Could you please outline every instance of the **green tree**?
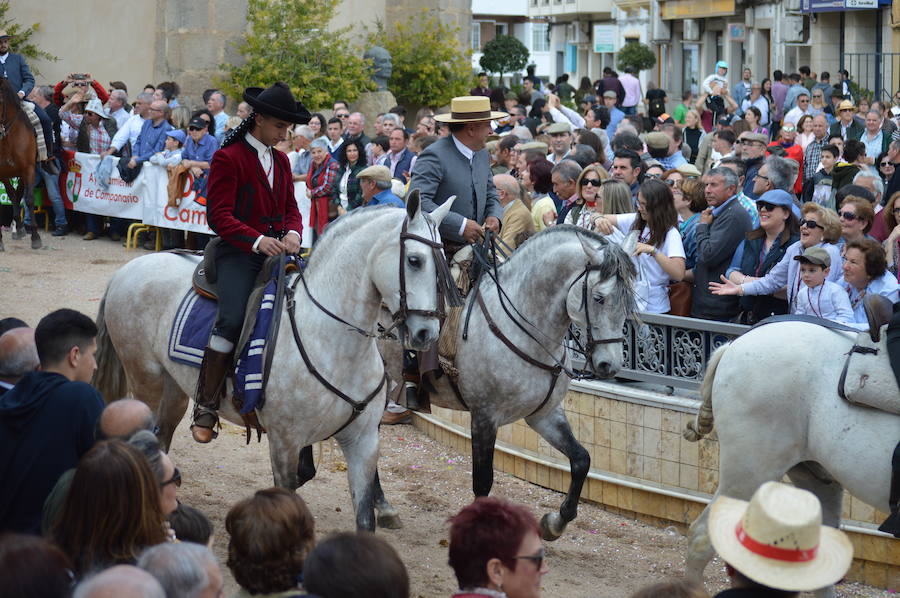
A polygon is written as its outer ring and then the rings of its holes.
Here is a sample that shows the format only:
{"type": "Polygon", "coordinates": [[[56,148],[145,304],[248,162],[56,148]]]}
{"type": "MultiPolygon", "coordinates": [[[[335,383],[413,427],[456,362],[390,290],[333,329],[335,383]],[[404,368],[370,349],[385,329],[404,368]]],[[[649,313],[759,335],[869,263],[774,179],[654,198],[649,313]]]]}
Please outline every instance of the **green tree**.
{"type": "Polygon", "coordinates": [[[629,41],[620,50],[618,54],[617,63],[618,69],[623,70],[629,66],[634,68],[636,73],[645,70],[652,68],[656,63],[656,57],[652,50],[646,45],[635,41],[629,41]]]}
{"type": "Polygon", "coordinates": [[[428,15],[424,8],[420,13],[404,21],[397,21],[386,28],[380,20],[367,37],[368,45],[377,45],[386,48],[392,55],[393,70],[387,86],[401,104],[437,107],[448,104],[453,97],[464,95],[468,90],[472,72],[469,51],[462,49],[458,40],[458,28],[451,27],[428,15]]]}
{"type": "MultiPolygon", "coordinates": [[[[6,17],[9,9],[9,2],[5,0],[0,2],[0,30],[6,30],[8,34],[12,37],[12,50],[30,59],[35,59],[44,60],[52,62],[57,61],[57,57],[41,49],[33,43],[29,41],[32,35],[40,29],[39,23],[35,23],[30,26],[24,26],[14,22],[6,17]]],[[[34,64],[30,64],[31,69],[35,75],[40,75],[40,71],[34,64]]]]}
{"type": "Polygon", "coordinates": [[[485,44],[479,63],[482,68],[491,73],[499,73],[501,80],[504,74],[518,72],[526,67],[530,54],[526,46],[514,36],[506,35],[500,35],[485,44]]]}
{"type": "Polygon", "coordinates": [[[331,106],[335,99],[355,100],[360,93],[374,88],[369,72],[369,64],[347,40],[348,28],[329,30],[328,25],[340,0],[249,0],[247,18],[251,30],[237,48],[246,61],[243,65],[228,64],[220,65],[228,77],[221,81],[221,87],[232,96],[239,97],[245,87],[254,86],[266,87],[277,81],[282,81],[289,85],[297,98],[311,111],[331,106]]]}

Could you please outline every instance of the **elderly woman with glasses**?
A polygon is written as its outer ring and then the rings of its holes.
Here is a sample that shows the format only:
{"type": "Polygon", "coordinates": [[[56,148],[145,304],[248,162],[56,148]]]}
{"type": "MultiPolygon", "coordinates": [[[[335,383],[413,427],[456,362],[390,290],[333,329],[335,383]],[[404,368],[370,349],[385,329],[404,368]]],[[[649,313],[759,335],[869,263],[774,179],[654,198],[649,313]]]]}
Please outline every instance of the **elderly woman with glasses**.
{"type": "MultiPolygon", "coordinates": [[[[756,202],[760,220],[760,226],[747,233],[746,238],[739,246],[726,273],[726,277],[736,284],[741,284],[750,276],[758,278],[764,276],[782,260],[788,248],[800,239],[798,223],[799,210],[793,205],[793,199],[789,193],[777,189],[764,192],[756,202]]],[[[789,314],[789,307],[786,301],[773,295],[741,296],[740,305],[741,310],[740,319],[741,323],[752,324],[772,315],[789,314]]]]}
{"type": "Polygon", "coordinates": [[[456,576],[460,590],[453,598],[501,597],[514,598],[540,598],[542,578],[548,571],[540,536],[540,528],[535,518],[525,507],[492,497],[481,497],[450,519],[449,563],[456,576]]]}
{"type": "Polygon", "coordinates": [[[722,275],[720,283],[710,282],[709,291],[716,295],[728,295],[747,296],[770,295],[781,289],[786,288],[788,304],[792,307],[803,284],[801,278],[799,264],[794,258],[810,247],[821,247],[827,251],[831,259],[831,266],[827,279],[833,282],[840,281],[842,260],[840,250],[835,243],[840,237],[841,225],[834,212],[812,202],[807,202],[801,207],[800,239],[788,247],[780,261],[760,278],[749,273],[742,273],[738,283],[722,275]]]}
{"type": "Polygon", "coordinates": [[[841,228],[841,238],[838,242],[839,247],[851,241],[857,241],[866,238],[871,238],[868,234],[873,225],[875,215],[871,204],[864,198],[852,195],[847,195],[838,209],[841,228]]]}
{"type": "Polygon", "coordinates": [[[865,328],[869,326],[863,303],[866,296],[879,295],[896,304],[900,298],[900,288],[896,275],[888,270],[885,251],[881,244],[871,239],[862,239],[846,243],[844,247],[843,278],[841,284],[847,292],[854,315],[854,323],[865,328]]]}

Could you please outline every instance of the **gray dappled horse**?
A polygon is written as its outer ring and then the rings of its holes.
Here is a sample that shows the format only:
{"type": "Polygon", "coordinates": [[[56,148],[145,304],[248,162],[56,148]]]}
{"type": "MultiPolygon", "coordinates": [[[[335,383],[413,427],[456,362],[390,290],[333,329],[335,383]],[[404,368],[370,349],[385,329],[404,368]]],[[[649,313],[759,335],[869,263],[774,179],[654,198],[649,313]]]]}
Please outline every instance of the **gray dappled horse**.
{"type": "MultiPolygon", "coordinates": [[[[430,401],[440,407],[470,411],[473,458],[473,488],[475,496],[489,495],[493,482],[493,457],[498,427],[524,418],[529,426],[570,460],[571,484],[559,512],[548,513],[541,519],[542,536],[555,541],[576,516],[579,497],[590,466],[590,456],[573,435],[562,405],[570,383],[566,374],[549,370],[568,361],[563,343],[571,323],[589,331],[586,361],[598,378],[612,378],[622,366],[624,322],[634,309],[632,286],[635,270],[630,255],[636,243],[636,233],[628,236],[621,247],[592,232],[569,225],[559,225],[530,238],[496,269],[503,295],[504,309],[496,282],[483,271],[479,284],[486,311],[503,336],[527,357],[542,364],[542,368],[519,355],[494,333],[476,300],[474,287],[469,293],[457,333],[456,368],[459,372],[458,390],[465,404],[461,403],[444,375],[438,379],[430,401]],[[463,339],[465,315],[473,300],[467,338],[463,339]]],[[[392,379],[402,381],[402,354],[399,343],[379,342],[392,379]]],[[[376,477],[376,507],[391,511],[376,477]]]]}
{"type": "MultiPolygon", "coordinates": [[[[795,485],[816,494],[822,505],[823,524],[839,528],[842,510],[843,489],[882,512],[888,512],[891,477],[891,456],[900,437],[900,416],[863,406],[852,405],[839,397],[837,389],[844,361],[857,336],[804,322],[782,322],[756,328],[720,348],[712,355],[701,388],[702,406],[697,421],[689,424],[684,436],[693,442],[711,432],[714,423],[719,443],[719,484],[713,499],[720,495],[749,501],[756,489],[766,481],[781,481],[786,474],[795,485]]],[[[703,571],[714,554],[708,534],[709,505],[691,526],[686,576],[702,582],[703,571]]],[[[819,590],[819,596],[834,596],[834,588],[819,590]]]]}
{"type": "MultiPolygon", "coordinates": [[[[361,334],[333,316],[371,332],[375,327],[383,301],[396,314],[401,306],[401,290],[405,290],[408,313],[402,328],[405,346],[424,350],[439,337],[439,319],[432,314],[438,306],[437,271],[432,246],[413,239],[401,240],[401,230],[408,218],[408,233],[439,242],[437,227],[452,204],[452,200],[430,215],[422,214],[416,194],[406,211],[391,207],[376,207],[356,210],[332,223],[317,244],[305,272],[309,295],[300,284],[293,293],[297,317],[297,332],[313,367],[333,387],[358,401],[380,389],[371,404],[345,428],[352,411],[350,404],[331,391],[305,367],[287,317],[283,316],[266,391],[267,401],[257,415],[269,434],[270,456],[275,484],[294,491],[301,483],[298,467],[300,448],[335,435],[347,460],[349,481],[359,529],[374,530],[373,487],[378,451],[378,425],[386,398],[384,367],[373,337],[361,334]],[[329,315],[311,301],[310,295],[333,315],[329,315]],[[401,267],[406,285],[401,285],[401,267]]],[[[170,328],[183,297],[191,287],[191,276],[199,258],[169,253],[155,253],[131,261],[116,272],[109,283],[98,314],[98,369],[94,383],[109,401],[125,396],[128,391],[154,409],[159,419],[161,441],[168,451],[177,424],[182,420],[197,383],[198,369],[172,361],[167,353],[170,328]]],[[[221,415],[231,422],[243,423],[230,401],[222,401],[221,415]]]]}

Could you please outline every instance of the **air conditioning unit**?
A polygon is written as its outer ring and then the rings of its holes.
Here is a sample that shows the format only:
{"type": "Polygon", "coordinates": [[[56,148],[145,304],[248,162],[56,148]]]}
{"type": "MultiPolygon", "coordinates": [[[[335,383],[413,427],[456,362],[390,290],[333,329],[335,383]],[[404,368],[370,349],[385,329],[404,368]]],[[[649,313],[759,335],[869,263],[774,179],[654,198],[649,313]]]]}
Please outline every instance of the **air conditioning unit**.
{"type": "Polygon", "coordinates": [[[683,41],[700,41],[700,25],[698,20],[692,19],[685,19],[683,22],[683,41]]]}
{"type": "Polygon", "coordinates": [[[567,43],[574,44],[582,44],[589,43],[588,37],[581,28],[581,22],[575,21],[566,25],[565,30],[567,43]]]}
{"type": "Polygon", "coordinates": [[[781,22],[781,32],[782,42],[787,43],[797,43],[804,42],[803,31],[803,16],[792,16],[788,15],[783,18],[781,22]]]}
{"type": "Polygon", "coordinates": [[[671,30],[668,22],[662,19],[658,0],[653,0],[650,5],[650,41],[659,42],[667,42],[671,40],[671,30]]]}
{"type": "Polygon", "coordinates": [[[790,12],[799,12],[801,9],[801,0],[784,0],[783,4],[785,11],[790,12]]]}

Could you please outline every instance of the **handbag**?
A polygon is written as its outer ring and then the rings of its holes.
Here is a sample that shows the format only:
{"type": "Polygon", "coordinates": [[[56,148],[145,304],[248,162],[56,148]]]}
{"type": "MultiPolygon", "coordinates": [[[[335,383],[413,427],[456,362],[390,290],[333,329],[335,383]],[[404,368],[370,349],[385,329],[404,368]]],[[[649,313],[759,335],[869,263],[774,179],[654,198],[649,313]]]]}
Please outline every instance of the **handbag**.
{"type": "Polygon", "coordinates": [[[683,280],[678,282],[673,282],[668,285],[668,291],[670,306],[669,314],[677,316],[689,317],[692,309],[692,284],[683,280]]]}

